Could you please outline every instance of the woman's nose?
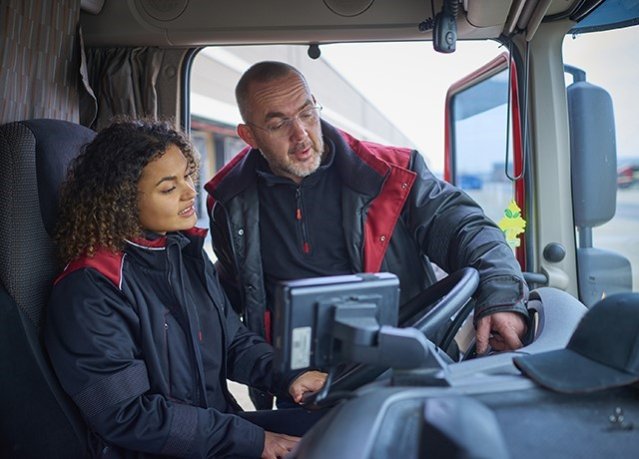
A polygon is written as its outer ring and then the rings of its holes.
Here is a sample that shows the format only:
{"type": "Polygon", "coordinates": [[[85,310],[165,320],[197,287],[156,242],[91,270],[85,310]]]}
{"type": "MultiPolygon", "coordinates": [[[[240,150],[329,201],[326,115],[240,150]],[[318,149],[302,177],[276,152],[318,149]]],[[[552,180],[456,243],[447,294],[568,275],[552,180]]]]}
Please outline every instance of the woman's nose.
{"type": "Polygon", "coordinates": [[[190,200],[192,199],[196,196],[197,192],[196,192],[194,183],[190,180],[185,182],[185,184],[182,195],[184,201],[185,200],[190,200]]]}

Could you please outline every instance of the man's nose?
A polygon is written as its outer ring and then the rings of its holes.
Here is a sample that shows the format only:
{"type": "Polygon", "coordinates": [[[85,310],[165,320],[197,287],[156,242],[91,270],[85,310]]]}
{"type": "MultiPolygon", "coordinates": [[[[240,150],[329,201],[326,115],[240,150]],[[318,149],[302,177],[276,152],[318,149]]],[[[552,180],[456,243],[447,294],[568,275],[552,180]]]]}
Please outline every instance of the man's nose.
{"type": "Polygon", "coordinates": [[[291,120],[290,135],[292,139],[298,140],[304,138],[307,134],[306,127],[302,121],[297,117],[296,117],[291,120]]]}

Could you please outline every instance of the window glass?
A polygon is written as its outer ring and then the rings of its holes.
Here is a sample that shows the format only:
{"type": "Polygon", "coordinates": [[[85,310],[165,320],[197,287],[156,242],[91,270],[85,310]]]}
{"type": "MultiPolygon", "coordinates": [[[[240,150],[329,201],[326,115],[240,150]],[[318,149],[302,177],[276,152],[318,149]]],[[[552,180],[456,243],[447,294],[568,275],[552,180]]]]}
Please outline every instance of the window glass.
{"type": "MultiPolygon", "coordinates": [[[[323,119],[361,139],[417,149],[423,155],[432,171],[439,176],[443,175],[444,151],[444,116],[446,92],[451,84],[488,62],[503,51],[495,41],[459,42],[455,54],[447,55],[434,52],[431,42],[334,44],[321,46],[321,57],[316,60],[309,59],[306,46],[249,46],[204,48],[196,57],[191,70],[191,130],[198,135],[198,146],[207,164],[202,179],[204,183],[218,170],[245,146],[234,130],[241,119],[235,104],[234,88],[241,74],[252,64],[264,60],[277,60],[287,62],[300,69],[306,76],[314,94],[323,107],[322,114],[323,119]]],[[[207,226],[205,200],[201,200],[200,225],[207,226]]],[[[495,154],[504,156],[503,146],[495,154]]]]}
{"type": "Polygon", "coordinates": [[[456,94],[452,99],[452,135],[455,155],[454,160],[454,183],[459,186],[482,206],[487,216],[498,223],[503,217],[504,211],[514,197],[513,144],[513,132],[505,127],[512,125],[512,117],[508,116],[507,107],[508,95],[507,70],[503,70],[472,85],[456,94]]]}

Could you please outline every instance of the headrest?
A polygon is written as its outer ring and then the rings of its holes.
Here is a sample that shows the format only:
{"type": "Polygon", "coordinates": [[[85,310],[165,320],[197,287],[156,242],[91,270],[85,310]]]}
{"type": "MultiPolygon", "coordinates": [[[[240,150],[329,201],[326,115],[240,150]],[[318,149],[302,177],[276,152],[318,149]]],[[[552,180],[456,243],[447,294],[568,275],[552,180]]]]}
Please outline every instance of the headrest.
{"type": "Polygon", "coordinates": [[[21,122],[31,131],[35,140],[36,160],[36,168],[40,209],[44,226],[49,235],[53,234],[57,218],[57,207],[60,187],[65,178],[70,163],[79,153],[84,145],[93,140],[95,132],[90,129],[80,125],[65,121],[48,119],[41,119],[21,122]]]}
{"type": "Polygon", "coordinates": [[[587,312],[578,325],[565,349],[513,358],[515,365],[526,375],[541,386],[558,392],[569,393],[591,392],[603,389],[631,384],[639,381],[639,293],[620,293],[608,297],[598,302],[587,312]]]}
{"type": "Polygon", "coordinates": [[[47,298],[53,278],[59,269],[51,236],[55,229],[59,189],[71,161],[80,151],[82,146],[93,139],[94,132],[83,126],[60,120],[42,119],[0,125],[0,246],[0,282],[19,306],[38,328],[41,322],[41,313],[47,298]]]}

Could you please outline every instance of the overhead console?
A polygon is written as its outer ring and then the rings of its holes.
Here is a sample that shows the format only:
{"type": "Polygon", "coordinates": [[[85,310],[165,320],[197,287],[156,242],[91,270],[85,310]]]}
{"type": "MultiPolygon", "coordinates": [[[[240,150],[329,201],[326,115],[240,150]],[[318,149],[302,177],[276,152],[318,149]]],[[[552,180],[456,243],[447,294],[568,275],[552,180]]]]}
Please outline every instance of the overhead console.
{"type": "MultiPolygon", "coordinates": [[[[182,0],[165,1],[151,0],[83,0],[82,26],[87,46],[158,46],[179,47],[215,44],[298,43],[325,43],[346,41],[432,40],[432,28],[420,29],[419,24],[436,16],[443,9],[443,0],[433,1],[435,11],[431,11],[431,3],[423,0],[320,0],[312,1],[286,0],[240,0],[229,2],[182,0]]],[[[496,38],[502,33],[505,24],[516,19],[539,3],[540,14],[554,14],[556,9],[566,9],[566,1],[523,2],[514,0],[475,0],[457,3],[457,35],[459,39],[475,39],[496,38]],[[527,4],[526,11],[521,6],[527,4]]]]}

